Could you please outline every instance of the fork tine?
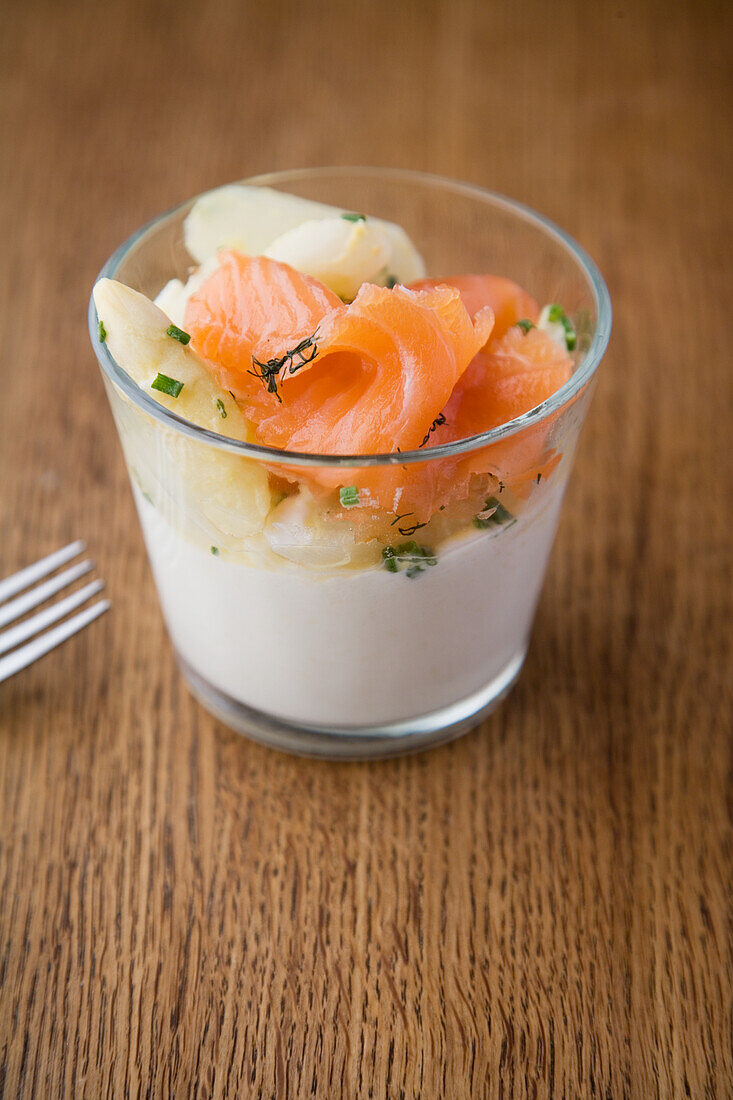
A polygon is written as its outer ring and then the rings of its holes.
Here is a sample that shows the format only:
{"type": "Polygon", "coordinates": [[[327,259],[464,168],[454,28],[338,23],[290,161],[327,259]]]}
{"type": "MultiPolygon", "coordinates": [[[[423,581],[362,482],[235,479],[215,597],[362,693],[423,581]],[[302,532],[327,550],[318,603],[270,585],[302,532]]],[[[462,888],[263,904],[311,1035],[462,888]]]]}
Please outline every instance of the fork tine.
{"type": "Polygon", "coordinates": [[[111,601],[104,599],[84,610],[0,659],[0,683],[15,673],[23,669],[60,644],[81,630],[109,609],[111,601]]]}
{"type": "Polygon", "coordinates": [[[0,607],[0,627],[4,626],[47,599],[92,569],[94,564],[90,561],[84,561],[75,565],[38,585],[0,607]]]}
{"type": "Polygon", "coordinates": [[[44,630],[48,626],[61,619],[104,587],[104,580],[95,580],[79,589],[75,592],[42,610],[30,618],[0,633],[0,654],[4,653],[44,630]]]}
{"type": "Polygon", "coordinates": [[[69,544],[65,547],[45,557],[10,576],[0,581],[0,601],[5,600],[26,588],[76,556],[85,549],[85,543],[80,539],[69,544]]]}

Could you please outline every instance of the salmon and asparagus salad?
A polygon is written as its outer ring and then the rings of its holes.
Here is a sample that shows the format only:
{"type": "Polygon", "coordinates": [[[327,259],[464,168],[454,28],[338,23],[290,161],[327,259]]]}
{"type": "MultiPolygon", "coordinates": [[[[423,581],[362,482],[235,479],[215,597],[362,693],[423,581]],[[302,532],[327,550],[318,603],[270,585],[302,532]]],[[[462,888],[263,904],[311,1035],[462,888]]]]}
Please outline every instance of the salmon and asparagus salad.
{"type": "Polygon", "coordinates": [[[193,261],[187,279],[170,279],[154,301],[117,281],[102,278],[94,288],[99,337],[119,365],[148,395],[184,419],[225,437],[273,449],[273,462],[252,463],[222,450],[211,463],[189,456],[191,483],[208,509],[212,555],[246,553],[259,541],[280,559],[309,566],[375,568],[419,578],[453,539],[494,536],[514,523],[538,485],[551,480],[562,456],[553,446],[548,418],[488,445],[430,459],[433,449],[482,434],[542,405],[571,378],[579,348],[574,320],[557,301],[540,305],[530,291],[498,272],[427,272],[418,248],[401,227],[365,212],[338,209],[264,187],[232,185],[200,197],[184,222],[185,245],[193,261]],[[286,455],[392,456],[376,465],[288,465],[286,455]],[[425,462],[401,460],[406,452],[424,454],[425,462]]]}

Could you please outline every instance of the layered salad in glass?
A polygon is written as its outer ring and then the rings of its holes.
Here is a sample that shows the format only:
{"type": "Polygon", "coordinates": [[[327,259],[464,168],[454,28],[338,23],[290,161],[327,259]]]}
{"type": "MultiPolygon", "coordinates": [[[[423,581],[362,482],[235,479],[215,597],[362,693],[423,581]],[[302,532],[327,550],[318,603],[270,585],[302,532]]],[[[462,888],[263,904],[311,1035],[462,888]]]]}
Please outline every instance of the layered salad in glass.
{"type": "Polygon", "coordinates": [[[400,226],[364,211],[338,208],[267,187],[235,184],[207,193],[194,203],[184,222],[185,244],[192,261],[187,279],[170,278],[153,300],[119,281],[102,277],[93,290],[98,340],[140,390],[180,419],[143,416],[130,398],[117,393],[113,403],[160,599],[174,645],[186,671],[233,703],[298,726],[334,730],[386,729],[447,708],[493,684],[510,683],[521,665],[561,502],[569,458],[554,436],[552,415],[488,446],[454,446],[538,408],[570,380],[580,350],[576,324],[561,302],[537,302],[531,291],[496,272],[426,271],[419,245],[400,226]]]}

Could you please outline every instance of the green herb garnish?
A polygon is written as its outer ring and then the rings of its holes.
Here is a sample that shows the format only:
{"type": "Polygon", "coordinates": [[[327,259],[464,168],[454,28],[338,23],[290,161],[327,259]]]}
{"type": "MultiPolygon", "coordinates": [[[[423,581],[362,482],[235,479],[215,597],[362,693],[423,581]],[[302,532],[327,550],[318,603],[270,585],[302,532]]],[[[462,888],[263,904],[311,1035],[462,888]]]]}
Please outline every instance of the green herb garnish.
{"type": "Polygon", "coordinates": [[[536,478],[536,482],[539,486],[540,480],[541,482],[542,473],[540,472],[539,471],[536,478]]]}
{"type": "Polygon", "coordinates": [[[394,548],[390,547],[385,547],[382,551],[382,555],[385,568],[389,571],[395,573],[398,571],[398,565],[395,553],[394,548]]]}
{"type": "Polygon", "coordinates": [[[217,546],[213,545],[212,545],[210,549],[211,550],[211,554],[215,556],[219,556],[220,552],[219,548],[217,546]]]}
{"type": "Polygon", "coordinates": [[[344,220],[355,223],[362,221],[366,221],[366,215],[361,213],[351,212],[345,212],[341,214],[341,218],[344,220]]]}
{"type": "Polygon", "coordinates": [[[190,342],[191,336],[186,332],[174,324],[170,324],[166,331],[166,334],[179,342],[183,345],[187,345],[190,342]]]}
{"type": "Polygon", "coordinates": [[[475,526],[480,529],[487,529],[492,527],[509,526],[516,522],[516,517],[510,512],[504,506],[496,497],[492,496],[485,501],[484,509],[475,516],[473,521],[475,526]]]}
{"type": "Polygon", "coordinates": [[[295,346],[279,357],[274,357],[264,362],[252,355],[252,369],[247,372],[261,380],[265,385],[268,392],[274,394],[281,404],[282,400],[278,391],[278,377],[281,372],[287,372],[292,375],[316,358],[318,352],[318,348],[315,342],[317,334],[317,329],[312,335],[303,339],[295,346]]]}
{"type": "Polygon", "coordinates": [[[104,324],[100,318],[99,323],[98,333],[100,342],[104,343],[106,341],[107,333],[104,324]]]}
{"type": "Polygon", "coordinates": [[[446,424],[446,416],[441,412],[434,420],[428,429],[422,441],[419,446],[420,448],[424,446],[428,443],[431,433],[438,427],[446,424]]]}
{"type": "Polygon", "coordinates": [[[527,334],[531,329],[535,327],[532,321],[526,318],[520,320],[516,322],[517,327],[521,328],[524,334],[527,334]]]}
{"type": "Polygon", "coordinates": [[[413,515],[414,515],[413,511],[408,513],[400,514],[395,513],[395,518],[391,521],[390,525],[394,526],[400,522],[401,520],[413,515]]]}
{"type": "Polygon", "coordinates": [[[392,275],[388,275],[385,280],[385,284],[388,289],[392,289],[399,284],[399,280],[396,276],[392,275]]]}
{"type": "Polygon", "coordinates": [[[350,486],[346,487],[341,487],[339,490],[340,502],[343,508],[347,508],[357,506],[360,504],[359,490],[356,486],[350,486]]]}
{"type": "Polygon", "coordinates": [[[172,397],[177,398],[183,389],[184,383],[170,377],[159,372],[155,379],[151,384],[151,388],[155,389],[172,397]]]}
{"type": "Polygon", "coordinates": [[[409,537],[413,535],[419,530],[427,526],[427,522],[417,522],[410,525],[403,527],[399,525],[398,530],[404,537],[409,537]]]}
{"type": "Polygon", "coordinates": [[[563,309],[559,304],[555,303],[549,307],[548,316],[548,320],[553,323],[558,323],[562,324],[565,334],[566,347],[570,351],[574,350],[577,344],[577,333],[571,321],[563,309]]]}
{"type": "Polygon", "coordinates": [[[223,402],[220,398],[217,398],[216,405],[222,419],[227,418],[227,414],[225,406],[223,402]]]}
{"type": "Polygon", "coordinates": [[[387,546],[383,548],[382,553],[383,565],[389,572],[396,573],[404,570],[410,579],[414,578],[426,568],[437,565],[437,558],[431,549],[410,540],[394,546],[387,546]]]}

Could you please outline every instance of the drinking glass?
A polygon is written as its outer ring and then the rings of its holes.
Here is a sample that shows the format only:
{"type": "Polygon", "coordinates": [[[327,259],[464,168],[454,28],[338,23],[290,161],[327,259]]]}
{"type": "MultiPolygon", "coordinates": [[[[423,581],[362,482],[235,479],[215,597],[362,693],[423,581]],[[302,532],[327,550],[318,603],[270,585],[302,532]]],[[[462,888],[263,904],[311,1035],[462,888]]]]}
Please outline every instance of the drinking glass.
{"type": "MultiPolygon", "coordinates": [[[[431,276],[488,271],[514,279],[540,302],[560,302],[578,331],[574,370],[568,382],[539,407],[477,436],[415,451],[364,456],[291,453],[228,438],[186,421],[138,387],[100,340],[94,303],[89,303],[90,334],[117,427],[163,614],[181,671],[196,698],[227,726],[263,743],[298,753],[336,758],[385,756],[441,743],[477,724],[507,694],[521,670],[576,445],[610,332],[611,310],[607,289],[594,263],[566,233],[521,204],[471,185],[403,170],[326,168],[268,174],[245,181],[402,224],[421,252],[431,276]],[[397,500],[432,485],[436,511],[424,529],[396,507],[386,535],[364,541],[343,516],[282,515],[279,487],[300,484],[320,492],[375,483],[389,478],[397,500]]],[[[193,199],[144,226],[117,250],[100,272],[154,298],[169,278],[187,278],[193,262],[185,247],[183,225],[193,199]]]]}

